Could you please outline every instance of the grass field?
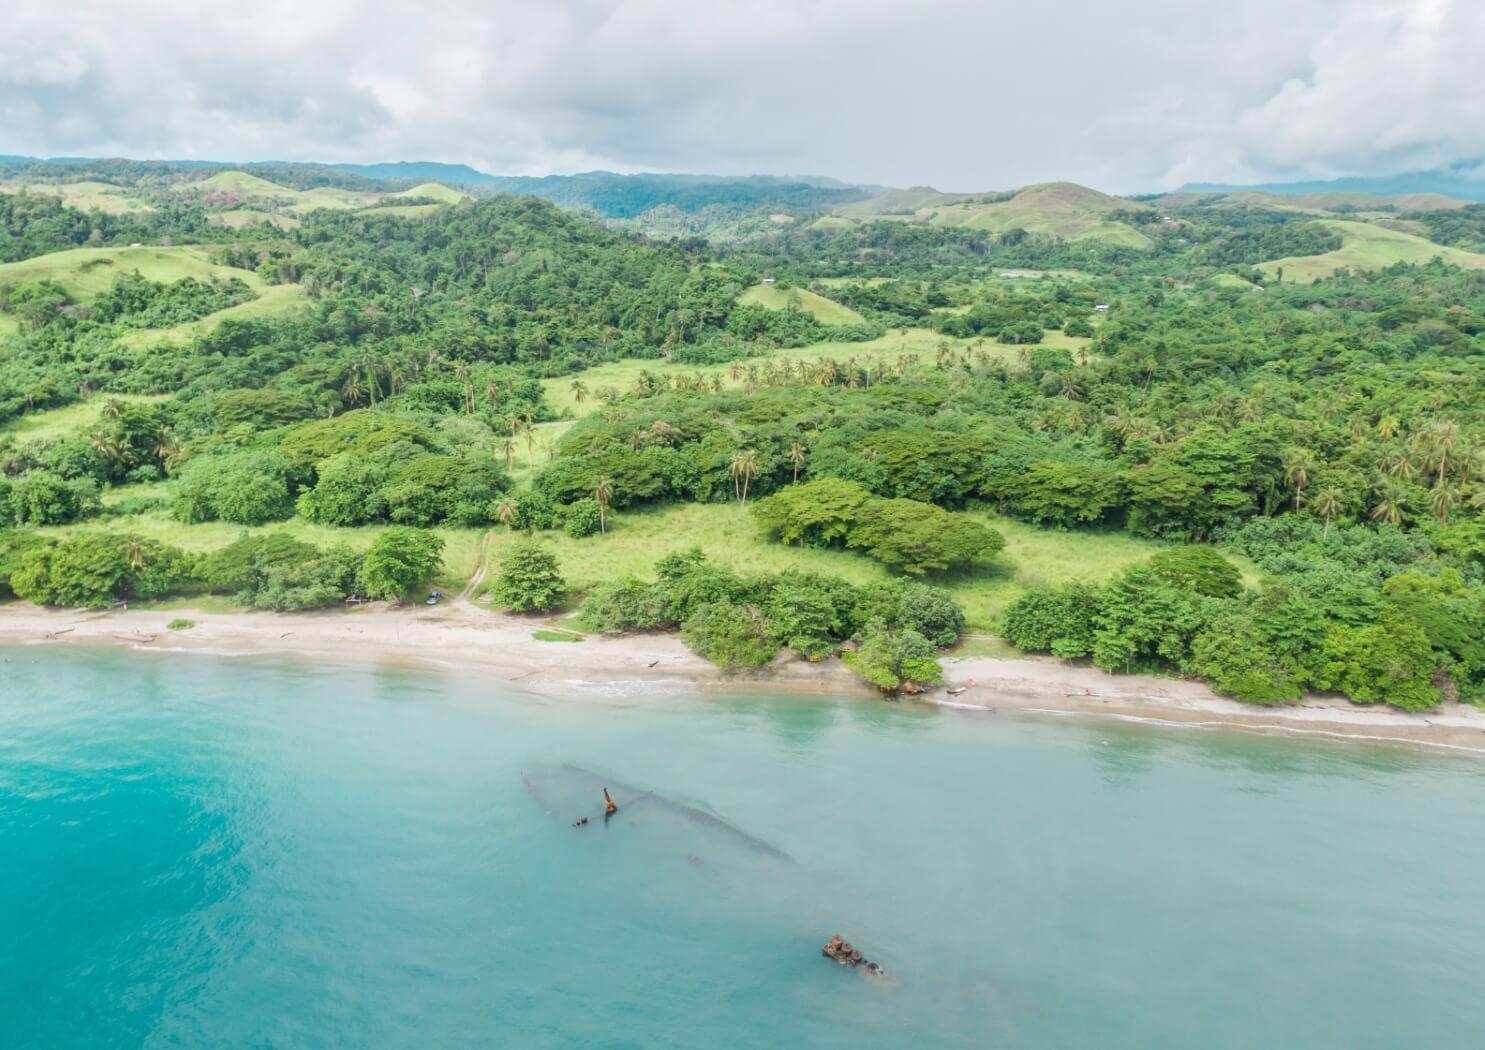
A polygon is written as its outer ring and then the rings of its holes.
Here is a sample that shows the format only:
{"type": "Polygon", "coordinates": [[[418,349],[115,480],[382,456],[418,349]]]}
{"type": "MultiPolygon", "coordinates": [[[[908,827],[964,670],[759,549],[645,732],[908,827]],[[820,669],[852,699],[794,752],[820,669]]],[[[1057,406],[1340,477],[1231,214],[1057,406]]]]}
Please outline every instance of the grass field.
{"type": "MultiPolygon", "coordinates": [[[[221,549],[243,535],[282,532],[322,547],[337,543],[344,543],[358,550],[365,550],[387,526],[340,528],[314,524],[297,517],[263,526],[248,527],[218,521],[186,525],[175,521],[165,509],[141,514],[101,519],[72,526],[51,526],[38,529],[40,534],[60,537],[80,532],[103,531],[142,536],[198,554],[221,549]]],[[[434,583],[447,589],[459,590],[470,579],[479,563],[481,542],[486,530],[476,529],[438,528],[433,530],[445,541],[444,571],[434,583]]],[[[126,486],[110,493],[107,502],[115,503],[127,497],[168,492],[168,486],[126,486]]]]}
{"type": "Polygon", "coordinates": [[[435,200],[444,203],[456,203],[468,199],[465,194],[439,183],[430,182],[421,184],[410,189],[388,195],[393,198],[423,198],[435,200]]]}
{"type": "Polygon", "coordinates": [[[974,194],[946,194],[927,188],[888,192],[867,201],[854,203],[837,208],[838,214],[858,219],[897,218],[937,225],[962,226],[1001,234],[1015,228],[1071,239],[1084,239],[1143,249],[1151,246],[1150,238],[1131,225],[1106,220],[1104,216],[1117,209],[1146,210],[1149,206],[1089,189],[1072,183],[1060,182],[1028,185],[1006,200],[995,199],[998,195],[974,194]]]}
{"type": "Polygon", "coordinates": [[[1208,282],[1211,286],[1223,289],[1246,290],[1259,290],[1258,286],[1234,274],[1220,273],[1210,277],[1208,282]]]}
{"type": "MultiPolygon", "coordinates": [[[[198,195],[223,194],[248,202],[285,206],[292,215],[303,215],[320,208],[343,210],[364,209],[382,200],[402,198],[433,198],[444,203],[453,203],[466,199],[464,194],[437,183],[426,183],[409,190],[391,194],[353,190],[337,187],[317,187],[303,191],[283,186],[244,171],[226,171],[196,182],[184,183],[173,188],[177,193],[198,195]]],[[[217,219],[229,225],[260,221],[270,213],[248,207],[230,209],[219,216],[249,216],[241,219],[217,219]]],[[[427,213],[431,206],[410,206],[386,209],[388,214],[408,216],[427,213]]],[[[270,221],[292,220],[291,216],[274,215],[270,221]]]]}
{"type": "Polygon", "coordinates": [[[27,192],[60,197],[65,205],[84,211],[96,210],[111,214],[136,214],[152,211],[151,207],[127,189],[102,182],[84,181],[65,183],[27,183],[22,181],[0,183],[0,192],[14,193],[27,192]]]}
{"type": "Polygon", "coordinates": [[[21,261],[0,265],[0,285],[12,285],[22,281],[47,279],[57,281],[75,301],[86,302],[110,288],[118,274],[136,270],[151,280],[167,283],[191,276],[199,280],[238,277],[258,292],[266,286],[253,272],[212,264],[209,249],[198,247],[145,247],[136,248],[83,248],[53,253],[21,261]]]}
{"type": "MultiPolygon", "coordinates": [[[[603,404],[595,395],[603,387],[613,387],[624,394],[632,390],[641,372],[647,371],[656,376],[700,373],[706,377],[721,376],[725,388],[739,388],[747,381],[731,379],[731,364],[701,366],[673,364],[660,360],[626,359],[597,366],[578,374],[542,380],[547,403],[562,416],[580,417],[600,409],[603,404]],[[578,377],[586,387],[589,394],[580,405],[570,387],[578,377]]],[[[903,332],[894,331],[878,339],[861,342],[824,342],[797,349],[779,350],[770,355],[749,359],[743,365],[781,359],[812,361],[827,359],[843,362],[854,356],[861,363],[868,353],[875,355],[879,365],[891,364],[903,354],[919,362],[932,361],[940,344],[945,344],[958,352],[983,350],[997,360],[1011,362],[1025,349],[980,339],[950,339],[927,329],[908,329],[903,332]]],[[[1067,348],[1074,351],[1088,345],[1089,340],[1066,336],[1059,332],[1048,332],[1042,345],[1067,348]]]]}
{"type": "MultiPolygon", "coordinates": [[[[118,275],[136,270],[152,280],[167,283],[191,276],[200,280],[235,277],[249,286],[257,298],[188,323],[166,329],[135,329],[118,336],[117,344],[134,350],[167,342],[183,343],[217,326],[223,319],[285,315],[306,301],[302,287],[295,285],[268,285],[255,272],[212,264],[207,249],[194,247],[145,247],[116,249],[78,249],[46,255],[0,266],[0,286],[28,280],[51,279],[61,284],[75,302],[87,303],[110,287],[118,275]]],[[[0,313],[0,336],[17,330],[15,319],[0,313]]]]}
{"type": "Polygon", "coordinates": [[[421,205],[404,205],[362,209],[362,214],[369,216],[393,216],[405,218],[414,218],[431,214],[446,208],[447,204],[423,204],[421,205]]]}
{"type": "Polygon", "coordinates": [[[241,208],[215,213],[209,218],[212,222],[229,228],[236,229],[258,224],[268,224],[283,229],[294,229],[300,225],[299,220],[291,215],[272,213],[253,209],[241,208]]]}
{"type": "MultiPolygon", "coordinates": [[[[777,572],[794,569],[831,574],[859,584],[888,579],[889,572],[858,552],[785,546],[762,536],[749,511],[735,504],[686,504],[609,515],[609,533],[575,540],[556,530],[538,535],[555,553],[570,591],[577,596],[604,582],[629,575],[652,580],[654,562],[666,554],[697,545],[714,560],[743,572],[777,572]]],[[[1005,550],[977,566],[972,579],[957,570],[928,579],[949,590],[966,610],[968,634],[992,634],[1001,611],[1030,587],[1079,580],[1100,581],[1148,557],[1164,545],[1118,532],[1068,532],[1043,529],[984,512],[964,512],[1005,536],[1005,550]]],[[[339,528],[312,524],[299,518],[255,528],[219,522],[182,525],[164,509],[38,530],[54,537],[95,530],[141,535],[199,554],[221,549],[243,535],[281,531],[323,547],[339,542],[364,550],[386,526],[339,528]]],[[[480,564],[483,544],[489,584],[513,545],[525,536],[497,525],[491,529],[434,529],[446,543],[445,570],[434,583],[453,592],[463,588],[480,564]]],[[[119,487],[104,495],[107,507],[132,497],[169,497],[169,483],[119,487]]],[[[1259,575],[1249,562],[1233,557],[1251,587],[1259,575]]],[[[74,423],[83,423],[82,406],[75,406],[74,423]]],[[[56,422],[72,409],[47,414],[56,422]]]]}
{"type": "Polygon", "coordinates": [[[1440,256],[1444,262],[1467,268],[1485,268],[1485,256],[1439,245],[1418,236],[1362,222],[1326,220],[1321,223],[1341,235],[1343,243],[1340,249],[1319,255],[1278,259],[1260,264],[1258,268],[1268,276],[1273,278],[1282,267],[1284,281],[1306,281],[1330,276],[1342,267],[1360,271],[1382,269],[1400,262],[1422,264],[1440,256]]]}
{"type": "Polygon", "coordinates": [[[130,403],[156,403],[166,400],[167,395],[116,394],[95,396],[89,399],[59,408],[27,414],[0,426],[0,434],[14,436],[22,440],[51,440],[92,428],[100,421],[102,408],[107,400],[114,399],[130,403]]]}
{"type": "Polygon", "coordinates": [[[798,308],[825,324],[840,325],[863,323],[864,319],[859,313],[839,303],[804,288],[781,288],[776,285],[760,285],[748,288],[739,298],[741,304],[756,304],[772,309],[785,310],[797,296],[798,308]]]}
{"type": "Polygon", "coordinates": [[[227,171],[217,173],[203,180],[181,183],[171,188],[174,192],[185,194],[203,194],[220,193],[245,198],[253,198],[290,203],[299,197],[298,191],[281,186],[263,178],[241,171],[227,171]]]}
{"type": "MultiPolygon", "coordinates": [[[[858,552],[785,546],[763,538],[749,512],[736,505],[686,505],[612,515],[609,534],[574,540],[559,532],[541,534],[556,554],[565,579],[574,591],[583,592],[602,582],[628,575],[653,580],[653,562],[668,553],[699,545],[713,560],[743,572],[779,572],[790,568],[832,574],[860,584],[889,578],[889,572],[858,552]]],[[[1006,550],[976,568],[975,578],[967,579],[962,572],[951,572],[929,580],[950,590],[965,609],[970,633],[990,632],[999,613],[1030,586],[1080,580],[1100,581],[1162,549],[1161,544],[1116,532],[1054,532],[990,514],[970,514],[1006,537],[1006,550]]],[[[502,558],[521,536],[498,526],[492,533],[488,552],[491,581],[502,558]]],[[[1240,562],[1251,577],[1252,567],[1240,562]]]]}
{"type": "Polygon", "coordinates": [[[258,291],[258,298],[217,312],[195,321],[165,329],[140,329],[127,332],[117,338],[116,343],[121,346],[137,349],[167,343],[184,343],[210,331],[223,321],[232,318],[240,319],[279,316],[292,312],[307,301],[304,292],[300,285],[264,285],[258,291]]]}

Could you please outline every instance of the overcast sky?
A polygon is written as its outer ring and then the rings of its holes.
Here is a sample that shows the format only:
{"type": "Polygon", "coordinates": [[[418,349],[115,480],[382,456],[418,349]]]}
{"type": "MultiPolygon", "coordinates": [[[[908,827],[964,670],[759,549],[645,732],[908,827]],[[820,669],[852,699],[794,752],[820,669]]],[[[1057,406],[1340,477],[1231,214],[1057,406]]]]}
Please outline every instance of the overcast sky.
{"type": "Polygon", "coordinates": [[[422,159],[461,162],[501,175],[591,170],[827,174],[849,180],[970,191],[1065,178],[1117,192],[1163,189],[1188,181],[1247,181],[1418,170],[1485,157],[1485,95],[1478,72],[1485,49],[1485,4],[1478,0],[1251,0],[1213,5],[1179,0],[449,0],[394,4],[383,0],[256,0],[252,3],[183,3],[178,0],[56,0],[7,4],[0,33],[0,153],[245,160],[373,161],[422,159]]]}

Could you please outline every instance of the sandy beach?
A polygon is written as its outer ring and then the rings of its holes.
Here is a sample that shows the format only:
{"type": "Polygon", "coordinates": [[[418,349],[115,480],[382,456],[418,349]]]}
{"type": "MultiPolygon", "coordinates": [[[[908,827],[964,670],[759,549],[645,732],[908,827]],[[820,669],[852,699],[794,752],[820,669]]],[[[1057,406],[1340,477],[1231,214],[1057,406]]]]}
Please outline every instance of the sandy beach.
{"type": "MultiPolygon", "coordinates": [[[[724,672],[689,651],[677,636],[584,637],[580,642],[549,642],[532,637],[543,621],[503,615],[457,601],[440,607],[371,605],[357,609],[291,613],[132,609],[107,611],[48,609],[15,602],[0,607],[0,644],[121,646],[143,651],[208,653],[238,657],[272,654],[324,661],[476,671],[542,694],[619,692],[632,697],[638,687],[686,687],[724,691],[753,688],[872,697],[876,695],[836,660],[815,664],[785,656],[758,672],[724,672]],[[167,625],[178,618],[196,621],[190,629],[170,630],[167,625]]],[[[1266,709],[1223,698],[1197,682],[1137,675],[1116,675],[1051,659],[949,658],[944,659],[946,686],[916,700],[970,711],[1101,718],[1205,728],[1402,743],[1485,755],[1485,711],[1457,703],[1424,714],[1355,705],[1339,696],[1311,696],[1294,705],[1266,709]]]]}

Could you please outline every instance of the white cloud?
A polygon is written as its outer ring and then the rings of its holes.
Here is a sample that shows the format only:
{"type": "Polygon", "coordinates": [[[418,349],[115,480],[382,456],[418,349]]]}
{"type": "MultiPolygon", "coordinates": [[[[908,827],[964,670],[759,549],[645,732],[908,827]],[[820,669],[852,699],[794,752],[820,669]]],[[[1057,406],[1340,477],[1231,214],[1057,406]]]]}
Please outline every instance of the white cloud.
{"type": "Polygon", "coordinates": [[[0,44],[0,152],[224,159],[449,160],[503,173],[613,169],[818,173],[889,183],[981,190],[1065,177],[1117,190],[1148,189],[1178,181],[1385,171],[1485,157],[1485,95],[1471,86],[1472,59],[1485,43],[1485,13],[1445,0],[1253,0],[1212,10],[1181,0],[1041,0],[750,0],[430,0],[416,8],[366,0],[263,0],[253,5],[187,5],[165,0],[65,0],[12,6],[0,44]]]}

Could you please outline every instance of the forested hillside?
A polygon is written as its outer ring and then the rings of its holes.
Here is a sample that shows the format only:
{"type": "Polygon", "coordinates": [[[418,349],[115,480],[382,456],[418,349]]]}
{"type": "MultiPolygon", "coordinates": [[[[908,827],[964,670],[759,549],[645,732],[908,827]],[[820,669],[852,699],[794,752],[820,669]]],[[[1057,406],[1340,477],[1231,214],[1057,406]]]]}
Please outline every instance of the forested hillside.
{"type": "MultiPolygon", "coordinates": [[[[484,592],[505,608],[577,608],[590,630],[684,629],[695,649],[724,666],[765,663],[781,647],[821,660],[842,649],[867,679],[891,689],[932,681],[933,653],[967,633],[1111,669],[1196,674],[1245,701],[1283,703],[1315,688],[1416,709],[1485,695],[1485,279],[1476,268],[1470,208],[1410,213],[1411,230],[1227,197],[1111,204],[1093,220],[1140,232],[1139,240],[871,216],[778,223],[737,241],[651,240],[524,195],[302,208],[290,228],[216,225],[207,195],[171,192],[174,204],[139,216],[78,211],[52,195],[0,194],[0,580],[23,598],[92,605],[117,597],[215,593],[238,603],[286,609],[404,593],[430,577],[462,584],[485,556],[511,567],[484,592]]],[[[218,180],[216,192],[266,193],[251,180],[218,180]]]]}

